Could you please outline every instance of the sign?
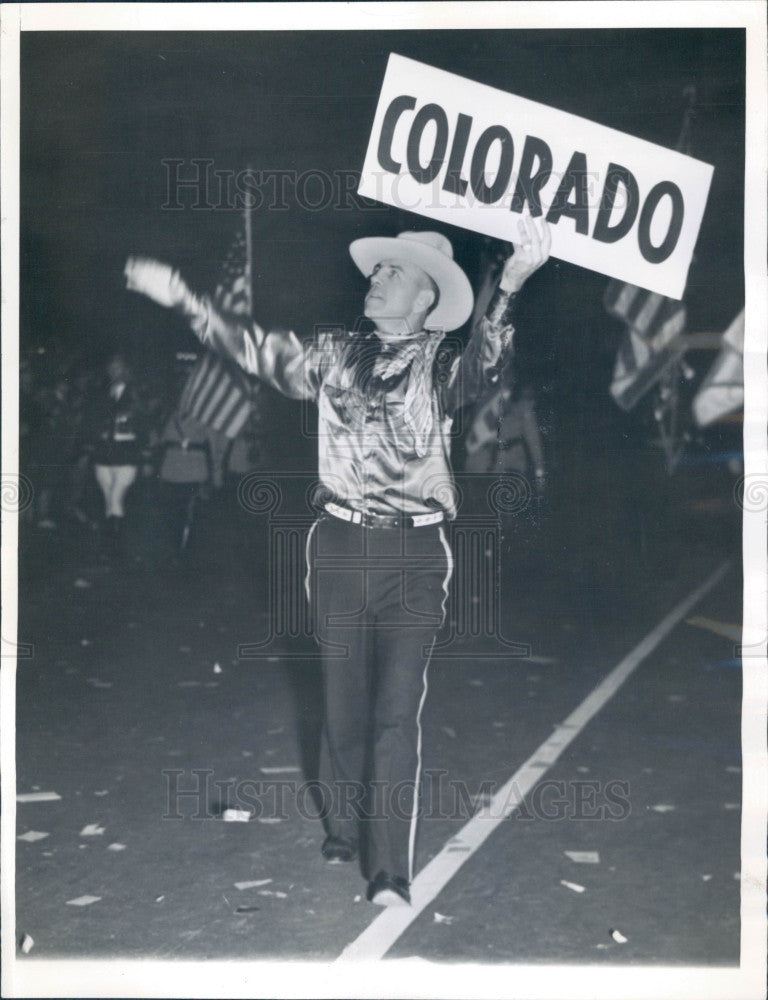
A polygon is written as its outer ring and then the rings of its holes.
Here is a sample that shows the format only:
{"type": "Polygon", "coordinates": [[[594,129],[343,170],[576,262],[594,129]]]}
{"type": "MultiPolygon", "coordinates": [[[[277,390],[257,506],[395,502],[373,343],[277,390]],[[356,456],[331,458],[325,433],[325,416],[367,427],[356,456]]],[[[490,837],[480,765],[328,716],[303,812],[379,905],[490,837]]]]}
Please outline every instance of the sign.
{"type": "Polygon", "coordinates": [[[509,242],[518,241],[518,217],[525,211],[548,220],[552,233],[552,256],[676,299],[682,298],[714,167],[682,154],[572,115],[391,53],[381,90],[359,187],[359,194],[444,224],[458,226],[509,242]]]}

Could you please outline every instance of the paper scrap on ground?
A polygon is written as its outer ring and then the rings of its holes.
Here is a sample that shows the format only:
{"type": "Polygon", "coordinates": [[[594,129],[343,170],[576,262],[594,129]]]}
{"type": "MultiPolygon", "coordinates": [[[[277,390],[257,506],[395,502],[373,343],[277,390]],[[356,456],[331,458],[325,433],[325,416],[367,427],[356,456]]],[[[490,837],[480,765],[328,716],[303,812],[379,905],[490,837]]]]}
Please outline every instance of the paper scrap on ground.
{"type": "Polygon", "coordinates": [[[296,773],[300,773],[301,768],[297,766],[264,766],[259,768],[262,774],[270,775],[296,773]]]}
{"type": "Polygon", "coordinates": [[[706,630],[737,643],[741,643],[742,639],[742,624],[728,623],[712,619],[702,616],[695,616],[685,620],[687,624],[706,630]]]}
{"type": "Polygon", "coordinates": [[[453,921],[453,916],[445,915],[435,911],[434,914],[434,922],[437,923],[447,924],[450,925],[453,921]]]}
{"type": "Polygon", "coordinates": [[[223,821],[228,822],[248,822],[251,818],[252,814],[246,810],[242,810],[229,808],[224,810],[222,817],[223,821]]]}
{"type": "Polygon", "coordinates": [[[610,931],[612,939],[618,943],[627,943],[628,939],[617,929],[614,929],[610,931]]]}
{"type": "Polygon", "coordinates": [[[82,589],[86,589],[92,587],[91,582],[83,578],[77,578],[74,582],[75,588],[82,589]]]}
{"type": "Polygon", "coordinates": [[[222,673],[222,669],[219,663],[218,662],[214,664],[213,669],[214,674],[220,674],[222,673]]]}
{"type": "Polygon", "coordinates": [[[706,882],[711,880],[713,876],[710,874],[704,874],[701,876],[702,880],[706,882]]]}
{"type": "Polygon", "coordinates": [[[156,896],[155,903],[159,903],[163,901],[165,897],[164,895],[161,895],[157,897],[156,896]]]}
{"type": "Polygon", "coordinates": [[[109,851],[116,852],[122,851],[126,849],[126,845],[118,842],[110,843],[107,848],[109,851]]]}
{"type": "Polygon", "coordinates": [[[280,824],[283,820],[278,817],[259,817],[257,822],[264,824],[269,825],[280,824]]]}
{"type": "Polygon", "coordinates": [[[101,827],[97,824],[93,823],[94,824],[87,824],[80,832],[79,836],[96,836],[103,835],[105,831],[105,828],[101,827]]]}
{"type": "Polygon", "coordinates": [[[725,769],[726,772],[731,773],[740,774],[743,769],[739,766],[728,765],[725,769]]]}
{"type": "Polygon", "coordinates": [[[86,638],[82,638],[80,641],[81,646],[85,647],[91,645],[91,644],[90,640],[86,638]]]}
{"type": "Polygon", "coordinates": [[[61,800],[61,796],[54,791],[38,791],[33,792],[17,794],[16,799],[16,803],[28,803],[48,801],[56,801],[61,800]]]}
{"type": "Polygon", "coordinates": [[[600,860],[598,851],[565,851],[564,853],[568,858],[576,863],[589,864],[599,864],[600,860]]]}
{"type": "Polygon", "coordinates": [[[258,894],[261,896],[281,898],[282,899],[287,898],[287,893],[277,890],[273,890],[261,889],[258,894]]]}
{"type": "Polygon", "coordinates": [[[48,832],[29,830],[24,834],[19,836],[17,839],[32,843],[43,839],[49,836],[48,832]]]}
{"type": "Polygon", "coordinates": [[[108,790],[97,790],[93,792],[95,796],[100,797],[107,796],[105,795],[109,794],[108,790]]]}
{"type": "Polygon", "coordinates": [[[657,804],[650,807],[653,810],[660,813],[665,813],[669,812],[674,811],[676,807],[670,804],[657,804]]]}
{"type": "Polygon", "coordinates": [[[31,951],[34,945],[34,940],[29,934],[24,934],[21,941],[21,949],[22,953],[27,954],[31,951]]]}
{"type": "Polygon", "coordinates": [[[733,803],[727,802],[729,803],[724,803],[724,810],[736,810],[740,809],[740,803],[733,803]]]}
{"type": "Polygon", "coordinates": [[[578,884],[565,880],[560,880],[560,884],[568,888],[573,891],[578,893],[582,893],[586,891],[584,887],[578,884]]]}
{"type": "Polygon", "coordinates": [[[101,897],[98,897],[90,895],[84,895],[68,901],[67,900],[66,905],[78,906],[81,907],[90,905],[101,900],[101,897]]]}
{"type": "Polygon", "coordinates": [[[245,890],[253,888],[257,888],[271,883],[273,879],[269,878],[263,879],[237,882],[233,884],[237,890],[245,890]]]}
{"type": "Polygon", "coordinates": [[[104,688],[102,689],[110,688],[113,686],[112,682],[106,682],[99,679],[99,678],[90,677],[85,680],[91,685],[96,688],[104,688]]]}

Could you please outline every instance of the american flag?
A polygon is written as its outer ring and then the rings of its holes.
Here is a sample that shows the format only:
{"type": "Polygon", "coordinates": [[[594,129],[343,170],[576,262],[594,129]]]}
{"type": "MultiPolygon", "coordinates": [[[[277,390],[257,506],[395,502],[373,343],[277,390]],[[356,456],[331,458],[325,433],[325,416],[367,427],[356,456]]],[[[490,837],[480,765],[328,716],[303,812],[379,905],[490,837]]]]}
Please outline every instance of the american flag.
{"type": "Polygon", "coordinates": [[[607,311],[613,316],[625,322],[628,328],[622,340],[617,357],[610,391],[617,405],[629,411],[639,400],[686,351],[680,337],[686,325],[686,310],[683,303],[629,284],[612,281],[607,288],[604,301],[607,311]]]}
{"type": "MultiPolygon", "coordinates": [[[[198,360],[190,373],[179,402],[179,413],[182,418],[190,417],[233,440],[243,428],[251,412],[252,398],[257,389],[253,381],[235,364],[207,350],[198,360]]],[[[213,297],[215,303],[222,312],[250,318],[252,306],[250,248],[244,227],[237,235],[222,264],[221,277],[213,297]]]]}

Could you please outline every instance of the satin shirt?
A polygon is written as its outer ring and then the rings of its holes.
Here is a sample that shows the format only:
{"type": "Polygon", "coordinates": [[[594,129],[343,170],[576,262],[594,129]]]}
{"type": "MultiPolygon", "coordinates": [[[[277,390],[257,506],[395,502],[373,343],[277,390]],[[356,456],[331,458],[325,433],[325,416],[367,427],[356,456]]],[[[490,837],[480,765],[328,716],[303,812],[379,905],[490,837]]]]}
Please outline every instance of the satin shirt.
{"type": "Polygon", "coordinates": [[[362,385],[350,375],[350,362],[357,333],[326,333],[305,344],[291,331],[265,331],[255,323],[219,312],[208,297],[198,297],[184,310],[200,342],[234,359],[242,368],[291,398],[315,401],[318,406],[318,476],[329,498],[364,512],[412,516],[442,510],[449,519],[454,518],[461,500],[450,469],[450,443],[454,415],[464,403],[476,401],[483,390],[497,381],[511,345],[513,328],[504,322],[509,296],[497,293],[486,316],[478,320],[464,352],[454,357],[446,345],[439,348],[432,370],[424,376],[424,391],[431,395],[426,417],[422,417],[423,435],[414,434],[404,407],[413,368],[412,364],[400,376],[384,381],[372,377],[362,385]]]}

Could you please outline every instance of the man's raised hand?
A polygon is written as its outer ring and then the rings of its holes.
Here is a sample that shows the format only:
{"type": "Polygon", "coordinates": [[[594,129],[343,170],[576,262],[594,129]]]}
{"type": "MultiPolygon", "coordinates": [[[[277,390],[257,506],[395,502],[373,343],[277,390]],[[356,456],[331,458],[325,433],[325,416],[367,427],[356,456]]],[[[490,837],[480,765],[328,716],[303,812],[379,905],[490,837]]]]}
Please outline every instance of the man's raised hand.
{"type": "Polygon", "coordinates": [[[508,258],[503,269],[500,286],[503,291],[512,294],[518,292],[526,280],[548,260],[551,247],[551,232],[547,222],[542,218],[534,220],[527,212],[518,222],[519,235],[513,255],[508,258]]]}
{"type": "Polygon", "coordinates": [[[190,292],[180,273],[169,265],[150,258],[129,256],[124,269],[127,289],[144,294],[162,306],[172,308],[182,305],[190,292]]]}

